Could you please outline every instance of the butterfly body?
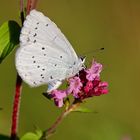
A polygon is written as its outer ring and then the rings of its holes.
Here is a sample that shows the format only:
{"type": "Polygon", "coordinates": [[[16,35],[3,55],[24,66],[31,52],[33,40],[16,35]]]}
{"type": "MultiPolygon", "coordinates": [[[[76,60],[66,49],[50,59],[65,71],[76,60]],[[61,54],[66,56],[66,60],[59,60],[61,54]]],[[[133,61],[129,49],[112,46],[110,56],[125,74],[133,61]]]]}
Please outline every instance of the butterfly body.
{"type": "Polygon", "coordinates": [[[42,13],[35,10],[32,10],[28,16],[27,16],[20,34],[20,46],[17,51],[16,54],[16,67],[18,72],[21,77],[26,83],[32,87],[36,87],[41,85],[48,84],[48,92],[53,91],[51,90],[56,89],[61,85],[62,81],[73,76],[79,72],[83,67],[83,65],[84,61],[79,58],[76,54],[68,40],[65,37],[56,25],[47,17],[42,14],[42,13]]]}

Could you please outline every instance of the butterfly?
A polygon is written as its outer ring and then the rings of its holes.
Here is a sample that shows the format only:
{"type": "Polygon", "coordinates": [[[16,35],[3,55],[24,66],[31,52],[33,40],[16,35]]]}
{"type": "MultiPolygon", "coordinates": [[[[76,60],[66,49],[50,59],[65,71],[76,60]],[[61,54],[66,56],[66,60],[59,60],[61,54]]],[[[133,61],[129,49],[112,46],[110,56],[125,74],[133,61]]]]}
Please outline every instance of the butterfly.
{"type": "Polygon", "coordinates": [[[15,63],[17,71],[20,76],[29,86],[34,87],[35,87],[46,84],[48,85],[48,89],[47,92],[51,92],[52,90],[56,89],[62,84],[63,80],[67,79],[74,76],[79,73],[79,71],[83,69],[84,67],[85,58],[79,57],[77,55],[74,50],[72,46],[54,22],[53,22],[47,17],[42,13],[34,9],[27,15],[20,33],[20,46],[17,50],[16,52],[15,63]]]}

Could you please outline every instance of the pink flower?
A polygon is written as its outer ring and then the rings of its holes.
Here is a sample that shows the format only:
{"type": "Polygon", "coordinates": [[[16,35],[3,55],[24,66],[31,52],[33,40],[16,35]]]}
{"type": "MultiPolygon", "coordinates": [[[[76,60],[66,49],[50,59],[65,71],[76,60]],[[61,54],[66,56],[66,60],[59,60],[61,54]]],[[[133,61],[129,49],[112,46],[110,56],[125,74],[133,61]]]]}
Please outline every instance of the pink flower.
{"type": "Polygon", "coordinates": [[[84,69],[79,72],[79,75],[77,75],[73,77],[68,79],[68,83],[69,85],[67,89],[65,90],[53,90],[51,93],[51,98],[54,99],[55,104],[59,107],[62,107],[64,103],[63,102],[65,97],[66,97],[70,94],[76,99],[80,100],[81,101],[87,98],[89,98],[94,96],[98,96],[109,93],[108,92],[108,83],[106,82],[102,82],[100,79],[100,73],[102,70],[102,66],[101,64],[96,62],[97,61],[93,61],[90,69],[84,69]]]}
{"type": "Polygon", "coordinates": [[[108,92],[108,88],[107,90],[108,86],[108,83],[106,82],[102,82],[99,78],[98,76],[97,78],[96,78],[92,81],[88,81],[85,86],[82,87],[84,88],[82,88],[80,93],[77,95],[79,95],[79,99],[81,100],[91,97],[95,96],[99,96],[103,94],[107,94],[108,92]]]}
{"type": "Polygon", "coordinates": [[[99,96],[103,94],[107,94],[108,92],[108,88],[107,90],[108,86],[108,83],[106,82],[99,82],[98,86],[94,88],[94,93],[92,93],[96,96],[99,96]]]}
{"type": "Polygon", "coordinates": [[[84,88],[85,93],[88,93],[90,89],[91,90],[93,87],[93,83],[90,81],[89,80],[86,84],[86,86],[84,88]]]}
{"type": "Polygon", "coordinates": [[[79,73],[79,77],[82,83],[83,84],[89,81],[87,80],[86,76],[87,74],[85,69],[81,70],[79,73]]]}
{"type": "Polygon", "coordinates": [[[65,90],[53,90],[51,93],[51,97],[53,98],[56,105],[56,106],[61,107],[63,106],[63,100],[66,96],[67,98],[67,95],[65,90]]]}
{"type": "Polygon", "coordinates": [[[87,75],[86,76],[87,80],[92,81],[97,77],[101,76],[100,75],[101,70],[102,72],[102,65],[101,64],[96,62],[97,61],[93,61],[92,64],[91,68],[87,70],[86,71],[87,75]]]}
{"type": "Polygon", "coordinates": [[[78,93],[79,93],[82,86],[82,85],[81,81],[79,77],[75,76],[75,77],[69,79],[69,86],[67,90],[68,95],[70,93],[72,93],[75,98],[78,98],[78,93]]]}

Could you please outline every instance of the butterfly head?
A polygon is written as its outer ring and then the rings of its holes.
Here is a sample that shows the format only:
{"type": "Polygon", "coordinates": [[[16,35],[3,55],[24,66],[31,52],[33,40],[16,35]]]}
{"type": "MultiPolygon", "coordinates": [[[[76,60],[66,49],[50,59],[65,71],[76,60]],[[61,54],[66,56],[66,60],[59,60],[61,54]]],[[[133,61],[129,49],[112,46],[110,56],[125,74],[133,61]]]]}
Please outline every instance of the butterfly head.
{"type": "Polygon", "coordinates": [[[79,58],[82,64],[86,63],[85,62],[86,56],[80,56],[79,58]]]}
{"type": "Polygon", "coordinates": [[[84,65],[86,57],[84,56],[80,56],[79,59],[79,70],[83,70],[81,69],[85,68],[85,65],[84,65]]]}

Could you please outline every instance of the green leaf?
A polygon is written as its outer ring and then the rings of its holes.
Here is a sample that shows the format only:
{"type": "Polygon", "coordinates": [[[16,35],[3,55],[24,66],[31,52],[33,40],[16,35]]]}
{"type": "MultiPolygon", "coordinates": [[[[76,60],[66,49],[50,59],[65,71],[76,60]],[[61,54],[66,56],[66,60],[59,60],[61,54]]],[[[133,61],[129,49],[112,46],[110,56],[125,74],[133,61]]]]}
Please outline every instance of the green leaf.
{"type": "Polygon", "coordinates": [[[36,135],[37,135],[40,139],[43,134],[42,130],[38,128],[35,130],[36,135]]]}
{"type": "Polygon", "coordinates": [[[19,37],[21,28],[20,27],[18,23],[14,21],[8,21],[4,23],[3,23],[1,27],[0,28],[0,64],[6,56],[15,48],[15,46],[19,44],[19,37]]]}
{"type": "Polygon", "coordinates": [[[67,110],[69,108],[70,104],[70,99],[68,97],[64,100],[65,110],[67,110]]]}
{"type": "Polygon", "coordinates": [[[36,126],[35,133],[31,132],[29,132],[22,136],[20,140],[40,140],[40,138],[41,138],[43,133],[41,129],[39,129],[36,125],[35,128],[36,126]]]}
{"type": "Polygon", "coordinates": [[[40,138],[37,134],[30,132],[27,133],[20,138],[20,140],[39,140],[40,138]]]}
{"type": "Polygon", "coordinates": [[[9,140],[11,139],[7,136],[0,134],[0,140],[9,140]]]}
{"type": "Polygon", "coordinates": [[[87,108],[83,107],[79,107],[74,110],[72,111],[75,112],[88,113],[95,113],[93,111],[87,108]]]}

